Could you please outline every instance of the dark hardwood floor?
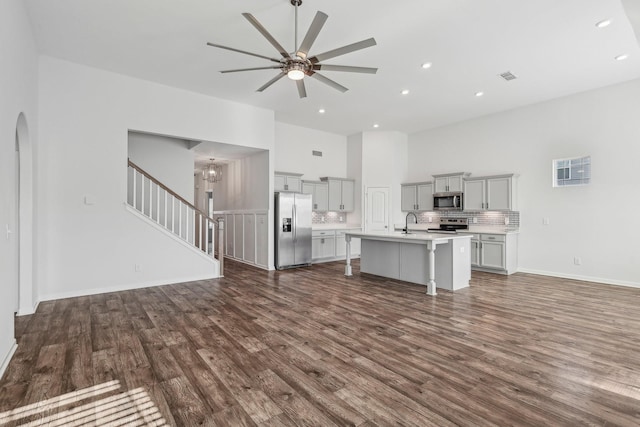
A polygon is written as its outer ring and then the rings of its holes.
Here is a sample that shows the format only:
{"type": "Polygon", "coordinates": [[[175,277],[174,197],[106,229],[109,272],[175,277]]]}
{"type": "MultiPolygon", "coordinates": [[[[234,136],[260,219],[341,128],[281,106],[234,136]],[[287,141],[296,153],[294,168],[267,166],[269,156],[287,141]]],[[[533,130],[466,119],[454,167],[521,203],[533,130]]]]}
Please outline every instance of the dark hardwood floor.
{"type": "Polygon", "coordinates": [[[35,315],[16,318],[17,350],[0,384],[0,425],[76,425],[365,426],[615,426],[640,426],[640,290],[523,274],[504,276],[474,272],[470,288],[452,293],[441,290],[437,297],[426,296],[424,287],[355,273],[350,279],[343,276],[344,263],[331,263],[281,272],[266,272],[228,260],[224,279],[194,282],[41,303],[35,315]]]}

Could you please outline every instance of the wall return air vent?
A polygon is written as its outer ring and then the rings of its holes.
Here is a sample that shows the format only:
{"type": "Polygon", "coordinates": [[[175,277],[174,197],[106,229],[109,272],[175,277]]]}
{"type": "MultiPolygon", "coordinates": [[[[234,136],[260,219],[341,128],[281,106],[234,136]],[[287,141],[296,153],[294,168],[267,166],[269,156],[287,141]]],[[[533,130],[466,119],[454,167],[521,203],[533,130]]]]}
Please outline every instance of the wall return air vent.
{"type": "Polygon", "coordinates": [[[505,72],[500,74],[500,77],[507,81],[515,80],[518,77],[509,71],[507,71],[505,72]]]}

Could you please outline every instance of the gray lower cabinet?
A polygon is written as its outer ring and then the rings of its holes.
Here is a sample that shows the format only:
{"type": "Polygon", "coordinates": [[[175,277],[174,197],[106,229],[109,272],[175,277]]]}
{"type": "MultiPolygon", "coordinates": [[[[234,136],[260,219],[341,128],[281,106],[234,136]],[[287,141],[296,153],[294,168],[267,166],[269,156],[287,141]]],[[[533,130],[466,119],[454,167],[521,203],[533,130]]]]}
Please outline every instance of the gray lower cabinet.
{"type": "MultiPolygon", "coordinates": [[[[313,262],[320,262],[340,260],[346,259],[346,242],[345,235],[348,231],[357,232],[361,232],[360,228],[352,229],[312,230],[312,258],[313,262]]],[[[351,238],[351,257],[356,258],[360,256],[361,250],[361,239],[351,238]]]]}
{"type": "Polygon", "coordinates": [[[318,260],[326,258],[335,258],[335,230],[327,230],[325,231],[312,231],[312,260],[318,260]]]}
{"type": "Polygon", "coordinates": [[[503,274],[514,274],[517,270],[517,234],[492,234],[483,233],[479,234],[473,234],[471,242],[471,260],[472,268],[476,270],[500,273],[503,274]]]}

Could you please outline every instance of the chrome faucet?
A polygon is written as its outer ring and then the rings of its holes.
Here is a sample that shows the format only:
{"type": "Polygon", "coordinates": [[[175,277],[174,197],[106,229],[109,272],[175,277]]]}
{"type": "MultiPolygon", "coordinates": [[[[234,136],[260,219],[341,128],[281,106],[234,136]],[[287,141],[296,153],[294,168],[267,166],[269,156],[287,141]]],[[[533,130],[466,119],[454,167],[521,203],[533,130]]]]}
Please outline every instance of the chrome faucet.
{"type": "Polygon", "coordinates": [[[416,214],[412,212],[410,212],[406,215],[405,222],[404,234],[409,234],[408,227],[408,218],[411,214],[413,216],[415,220],[415,224],[418,224],[418,220],[416,214]]]}

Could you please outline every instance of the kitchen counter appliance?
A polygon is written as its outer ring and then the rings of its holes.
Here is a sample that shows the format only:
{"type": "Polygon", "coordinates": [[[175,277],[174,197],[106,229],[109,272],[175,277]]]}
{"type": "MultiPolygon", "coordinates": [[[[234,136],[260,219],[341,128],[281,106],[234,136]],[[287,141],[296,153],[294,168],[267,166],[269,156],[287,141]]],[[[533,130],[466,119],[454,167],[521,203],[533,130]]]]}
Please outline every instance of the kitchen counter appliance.
{"type": "Polygon", "coordinates": [[[441,218],[440,223],[438,228],[428,228],[427,231],[431,232],[455,234],[459,231],[467,231],[469,227],[467,218],[441,218]]]}
{"type": "Polygon", "coordinates": [[[438,211],[463,210],[463,192],[442,192],[440,193],[433,193],[433,207],[434,211],[438,211]]]}
{"type": "Polygon", "coordinates": [[[311,264],[312,258],[312,195],[292,192],[275,192],[275,267],[279,270],[301,266],[307,266],[311,264]]]}

